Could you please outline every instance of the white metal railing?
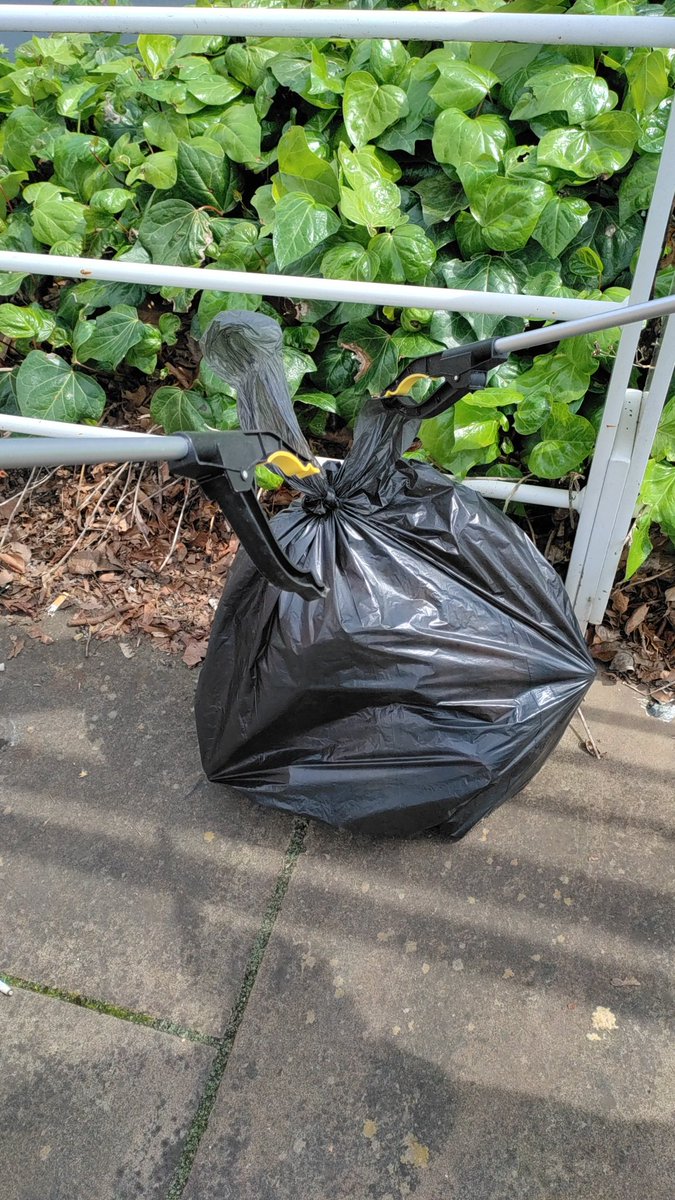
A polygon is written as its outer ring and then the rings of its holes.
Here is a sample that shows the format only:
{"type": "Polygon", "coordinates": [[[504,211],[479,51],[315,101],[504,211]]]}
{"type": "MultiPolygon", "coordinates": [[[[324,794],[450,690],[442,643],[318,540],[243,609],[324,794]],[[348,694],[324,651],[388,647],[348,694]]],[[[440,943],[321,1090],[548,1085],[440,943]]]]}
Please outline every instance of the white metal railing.
{"type": "MultiPolygon", "coordinates": [[[[675,18],[646,15],[631,17],[564,14],[458,13],[375,10],[247,8],[113,8],[9,4],[0,6],[0,30],[17,31],[154,33],[270,37],[389,38],[437,41],[500,41],[538,44],[675,48],[675,18]]],[[[628,532],[657,425],[675,368],[675,318],[668,320],[648,389],[644,396],[629,386],[641,328],[629,325],[622,331],[587,486],[572,501],[581,513],[566,584],[581,624],[602,619],[623,544],[628,532]]],[[[226,291],[406,307],[415,307],[527,317],[538,320],[567,319],[597,314],[612,307],[604,302],[299,277],[272,275],[2,251],[0,270],[226,291]]],[[[671,113],[628,304],[638,304],[650,298],[675,194],[675,117],[671,113]]],[[[509,480],[470,480],[470,485],[487,495],[558,505],[568,495],[560,489],[514,484],[509,480]]]]}

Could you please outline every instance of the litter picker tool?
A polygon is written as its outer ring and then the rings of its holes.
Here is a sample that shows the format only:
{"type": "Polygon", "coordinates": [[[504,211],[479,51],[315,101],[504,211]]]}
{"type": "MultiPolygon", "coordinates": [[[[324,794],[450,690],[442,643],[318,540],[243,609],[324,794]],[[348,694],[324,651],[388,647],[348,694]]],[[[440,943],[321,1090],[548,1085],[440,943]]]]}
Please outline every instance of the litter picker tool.
{"type": "MultiPolygon", "coordinates": [[[[257,569],[273,584],[283,590],[292,591],[309,600],[324,596],[325,590],[312,574],[299,569],[281,550],[257,500],[255,468],[259,465],[275,468],[286,476],[302,478],[319,474],[319,468],[310,461],[303,461],[280,437],[262,432],[216,431],[163,436],[123,434],[95,429],[90,436],[73,432],[73,425],[69,436],[47,436],[0,440],[0,469],[136,462],[168,462],[170,474],[195,480],[210,499],[217,503],[257,569]]],[[[6,422],[14,432],[41,434],[42,421],[13,417],[6,422]]],[[[0,414],[0,428],[5,424],[0,414]]]]}
{"type": "MultiPolygon", "coordinates": [[[[166,461],[172,474],[196,480],[208,497],[220,507],[256,567],[272,584],[311,600],[325,595],[325,588],[311,573],[300,570],[280,549],[255,495],[255,467],[262,464],[299,479],[320,473],[319,468],[278,435],[255,431],[187,432],[169,436],[124,433],[96,428],[88,433],[86,427],[62,425],[65,436],[58,436],[58,423],[0,414],[0,428],[37,437],[0,440],[0,469],[109,463],[166,461]]],[[[610,312],[542,327],[518,334],[471,343],[412,360],[380,399],[385,407],[423,420],[440,414],[471,391],[486,386],[488,372],[506,360],[511,353],[537,348],[549,349],[563,339],[675,313],[675,295],[637,305],[619,306],[610,312]],[[417,381],[439,379],[441,384],[431,396],[418,403],[410,393],[417,381]]],[[[237,381],[243,393],[250,389],[254,339],[265,337],[265,328],[258,320],[241,346],[231,341],[218,373],[237,381]]],[[[274,353],[278,330],[267,348],[261,345],[260,364],[256,363],[252,394],[274,390],[274,353]]],[[[267,398],[258,393],[259,405],[267,398]]]]}
{"type": "Polygon", "coordinates": [[[408,363],[380,399],[386,407],[413,417],[427,419],[439,415],[472,391],[485,388],[488,372],[506,361],[512,353],[538,348],[545,353],[561,341],[576,336],[595,333],[606,329],[649,320],[675,313],[675,295],[635,305],[617,306],[615,310],[588,317],[562,322],[512,335],[465,344],[416,359],[408,363]],[[410,394],[416,382],[432,379],[443,381],[434,393],[419,403],[410,394]]]}

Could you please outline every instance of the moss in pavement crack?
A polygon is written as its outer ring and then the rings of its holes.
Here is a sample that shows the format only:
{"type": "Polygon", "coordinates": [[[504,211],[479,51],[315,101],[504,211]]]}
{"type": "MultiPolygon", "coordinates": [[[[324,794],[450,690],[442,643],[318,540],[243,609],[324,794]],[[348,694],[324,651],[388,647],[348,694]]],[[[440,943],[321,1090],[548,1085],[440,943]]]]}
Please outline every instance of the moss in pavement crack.
{"type": "Polygon", "coordinates": [[[218,1046],[206,1084],[185,1141],[183,1152],[168,1193],[167,1200],[180,1200],[186,1185],[203,1135],[206,1129],[240,1024],[242,1020],[273,929],[284,899],[297,861],[304,848],[308,822],[301,819],[295,819],[291,839],[272,895],[266,909],[248,959],[239,993],[233,1007],[228,1025],[218,1046]]]}
{"type": "Polygon", "coordinates": [[[3,973],[3,977],[8,984],[14,988],[31,992],[135,1024],[201,1044],[219,1045],[219,1039],[168,1020],[154,1017],[149,1014],[118,1006],[70,991],[24,979],[3,973]]]}

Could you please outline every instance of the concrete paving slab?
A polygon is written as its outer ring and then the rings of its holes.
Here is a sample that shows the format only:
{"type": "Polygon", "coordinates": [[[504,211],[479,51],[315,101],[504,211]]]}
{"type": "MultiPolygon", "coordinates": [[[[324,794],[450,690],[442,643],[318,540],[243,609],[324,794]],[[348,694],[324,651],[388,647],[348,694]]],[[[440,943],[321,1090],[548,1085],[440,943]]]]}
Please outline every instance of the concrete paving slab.
{"type": "Polygon", "coordinates": [[[495,813],[458,844],[433,835],[407,842],[370,840],[313,829],[278,919],[184,1196],[189,1200],[477,1200],[671,1200],[675,1165],[675,1053],[667,1022],[673,1013],[672,966],[675,809],[673,805],[673,728],[646,717],[634,692],[597,683],[585,711],[605,759],[589,758],[572,731],[524,794],[495,813]]]}
{"type": "Polygon", "coordinates": [[[148,1200],[165,1196],[213,1057],[212,1048],[160,1033],[49,998],[16,990],[11,998],[0,997],[0,1173],[3,1200],[148,1200]]]}
{"type": "Polygon", "coordinates": [[[239,989],[248,954],[279,871],[290,834],[290,819],[264,812],[225,789],[202,782],[192,708],[195,677],[179,662],[143,644],[133,658],[125,659],[118,644],[91,641],[87,658],[84,640],[76,642],[64,619],[43,624],[56,641],[48,646],[28,638],[19,626],[0,629],[0,658],[6,665],[0,679],[0,890],[2,894],[0,970],[164,1018],[213,1034],[222,1032],[239,989]],[[26,641],[18,657],[9,658],[11,634],[26,641]]]}

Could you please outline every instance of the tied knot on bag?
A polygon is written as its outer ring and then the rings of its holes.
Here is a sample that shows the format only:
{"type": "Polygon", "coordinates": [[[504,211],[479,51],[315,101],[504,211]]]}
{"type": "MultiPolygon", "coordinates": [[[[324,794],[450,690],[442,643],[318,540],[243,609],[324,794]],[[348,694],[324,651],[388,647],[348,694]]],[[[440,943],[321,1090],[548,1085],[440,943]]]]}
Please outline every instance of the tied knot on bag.
{"type": "Polygon", "coordinates": [[[332,484],[327,483],[319,495],[306,495],[303,500],[303,509],[310,514],[317,516],[326,516],[339,508],[341,502],[332,484]]]}

